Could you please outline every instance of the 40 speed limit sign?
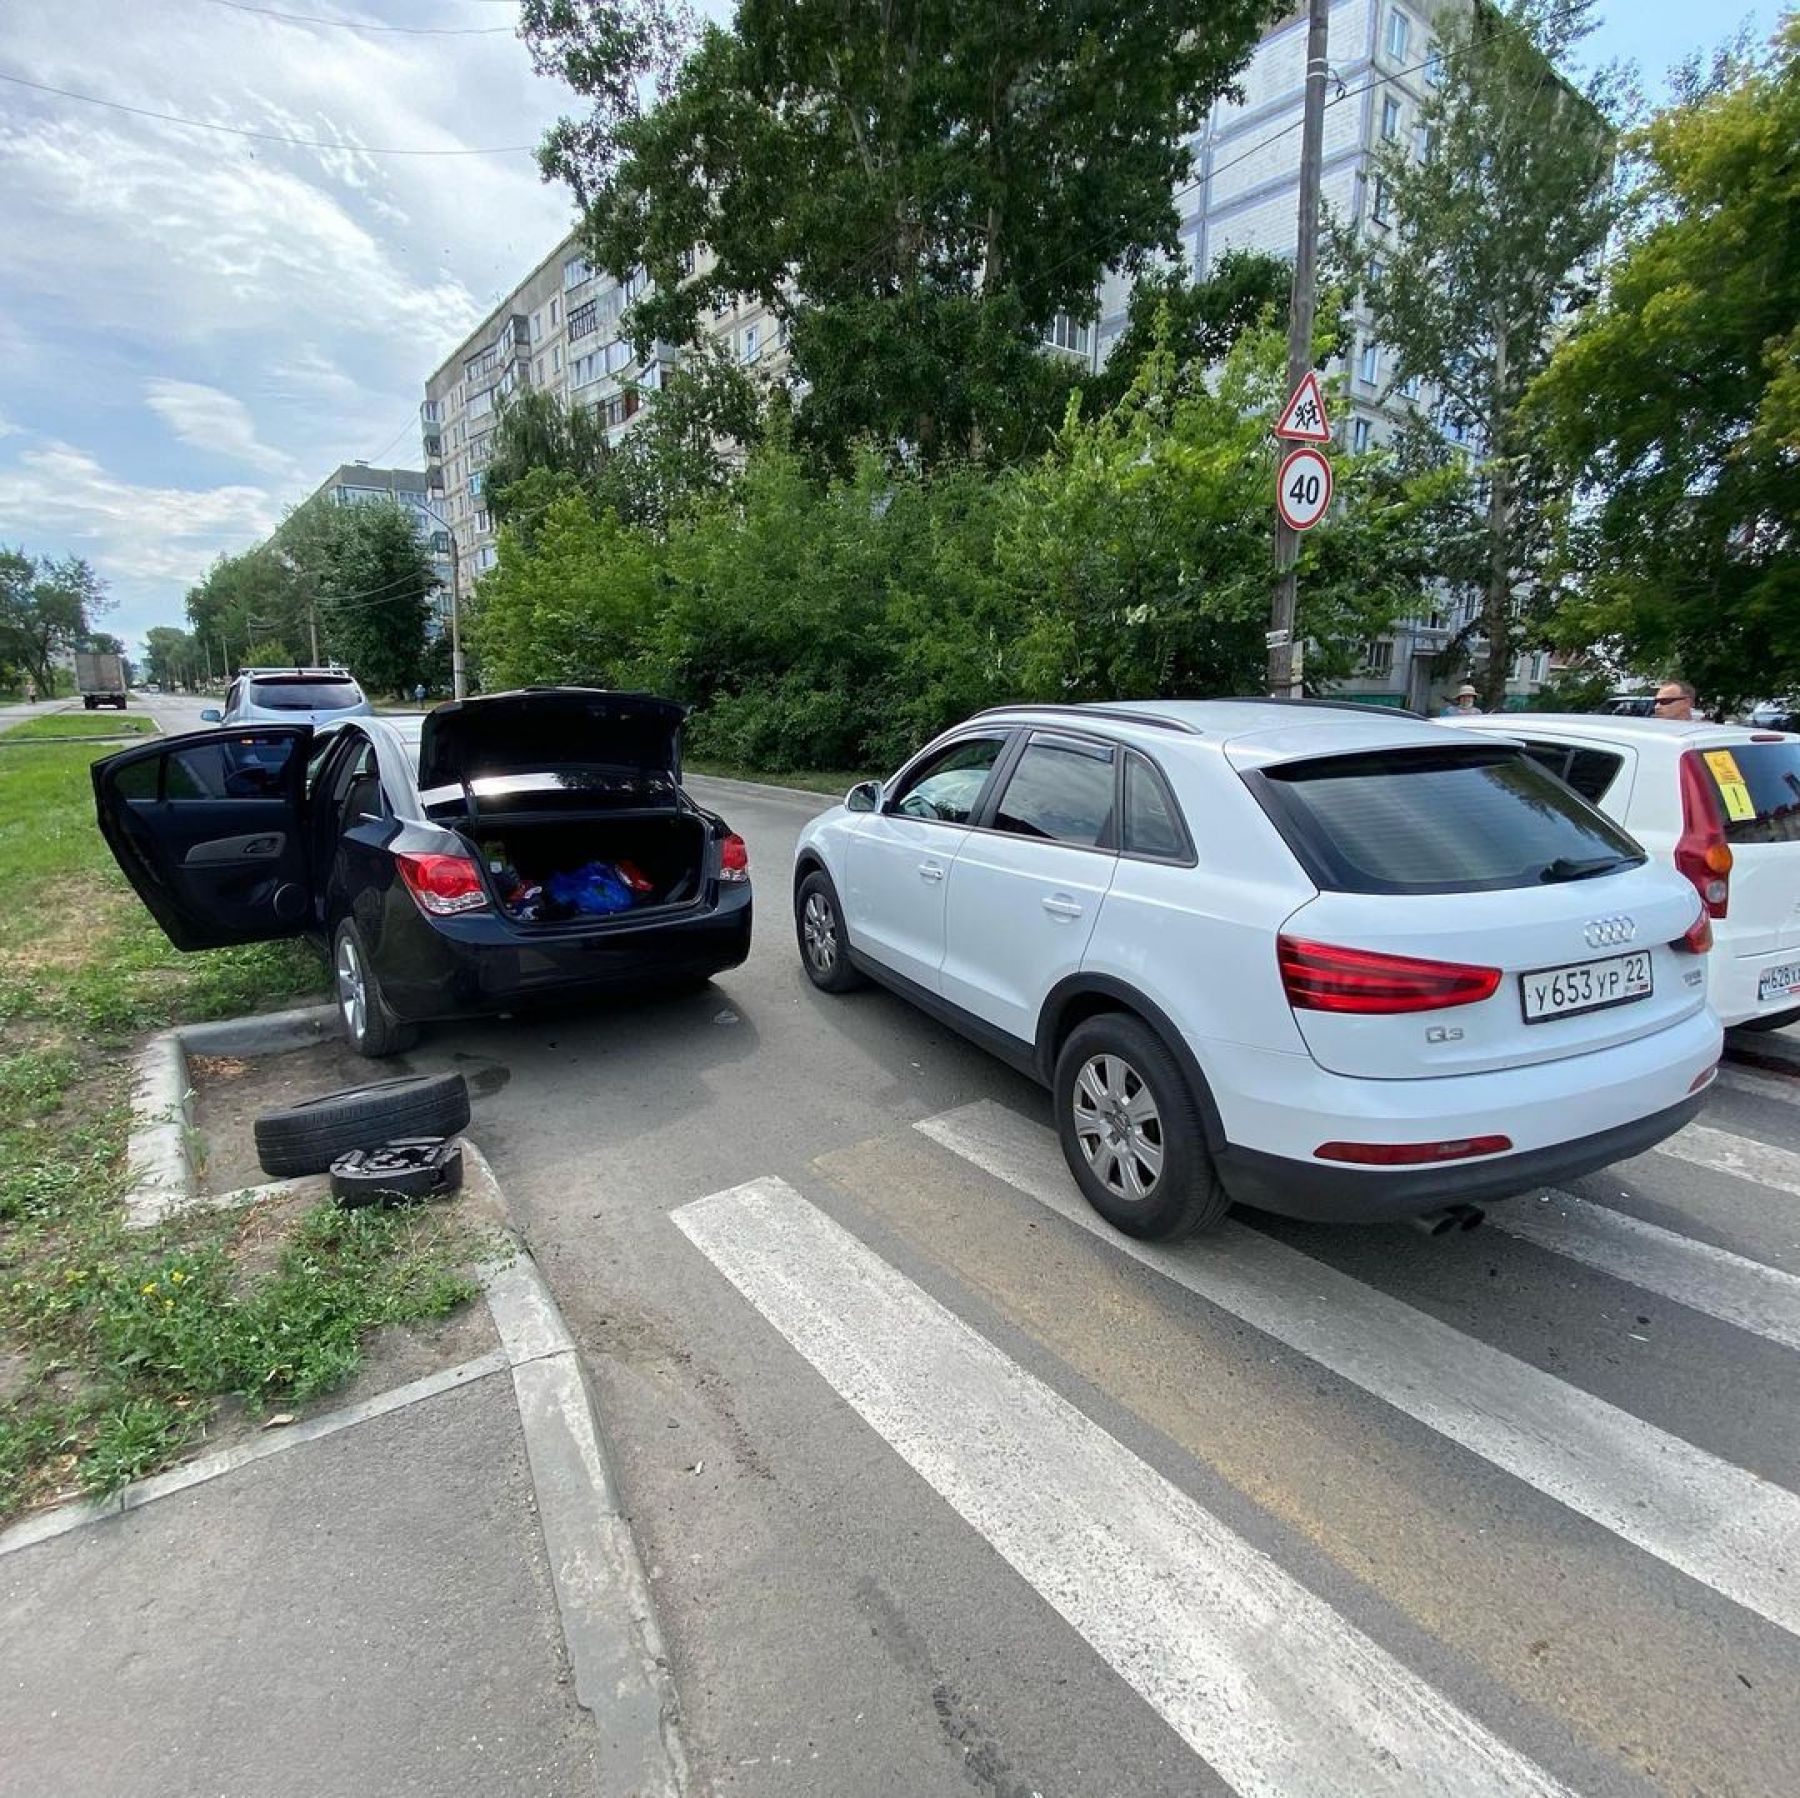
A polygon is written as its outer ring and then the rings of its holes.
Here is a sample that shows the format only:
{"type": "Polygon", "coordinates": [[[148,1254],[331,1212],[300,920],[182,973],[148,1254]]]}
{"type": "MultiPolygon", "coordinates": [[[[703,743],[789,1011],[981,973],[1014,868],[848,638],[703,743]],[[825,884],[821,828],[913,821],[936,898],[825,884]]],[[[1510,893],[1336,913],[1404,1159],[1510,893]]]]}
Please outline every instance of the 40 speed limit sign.
{"type": "Polygon", "coordinates": [[[1320,448],[1304,445],[1291,451],[1280,463],[1277,478],[1277,504],[1281,519],[1296,532],[1308,530],[1320,522],[1329,507],[1334,488],[1330,465],[1320,448]]]}

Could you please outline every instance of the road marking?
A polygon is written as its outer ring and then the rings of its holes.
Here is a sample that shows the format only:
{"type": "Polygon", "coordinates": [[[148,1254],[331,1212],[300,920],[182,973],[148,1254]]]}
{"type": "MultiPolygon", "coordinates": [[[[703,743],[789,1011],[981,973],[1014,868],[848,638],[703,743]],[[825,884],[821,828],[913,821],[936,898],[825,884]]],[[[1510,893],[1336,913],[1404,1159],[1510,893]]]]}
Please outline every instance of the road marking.
{"type": "Polygon", "coordinates": [[[1800,1154],[1734,1133],[1692,1123],[1657,1146],[1653,1153],[1671,1156],[1711,1171],[1721,1172],[1800,1197],[1800,1154]]]}
{"type": "Polygon", "coordinates": [[[1488,1213],[1488,1226],[1620,1278],[1633,1285],[1790,1348],[1800,1349],[1800,1277],[1564,1192],[1553,1192],[1544,1200],[1523,1199],[1488,1213]]]}
{"type": "Polygon", "coordinates": [[[1196,1243],[1172,1248],[1138,1242],[1111,1230],[1079,1194],[1050,1131],[988,1101],[920,1121],[915,1127],[938,1143],[1243,1321],[1284,1343],[1546,1495],[1795,1635],[1800,1635],[1800,1497],[1252,1229],[1234,1223],[1196,1243]]]}
{"type": "Polygon", "coordinates": [[[1792,1104],[1800,1104],[1800,1078],[1781,1076],[1724,1063],[1719,1068],[1717,1079],[1720,1086],[1792,1104]]]}
{"type": "Polygon", "coordinates": [[[1563,1795],[1567,1789],[1469,1717],[1088,1418],[777,1179],[767,1178],[685,1205],[672,1215],[685,1234],[848,1403],[1235,1789],[1250,1798],[1321,1798],[1341,1794],[1563,1795]]]}

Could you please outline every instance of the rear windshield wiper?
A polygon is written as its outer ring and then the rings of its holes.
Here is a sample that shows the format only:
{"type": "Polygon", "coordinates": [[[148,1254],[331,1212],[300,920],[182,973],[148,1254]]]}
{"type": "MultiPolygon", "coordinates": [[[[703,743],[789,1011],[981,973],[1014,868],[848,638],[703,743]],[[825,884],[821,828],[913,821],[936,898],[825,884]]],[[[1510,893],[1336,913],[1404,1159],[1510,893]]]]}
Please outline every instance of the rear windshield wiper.
{"type": "Polygon", "coordinates": [[[1622,856],[1605,856],[1582,860],[1560,857],[1546,864],[1540,872],[1539,880],[1546,883],[1570,881],[1594,877],[1624,866],[1635,865],[1634,858],[1622,856]]]}

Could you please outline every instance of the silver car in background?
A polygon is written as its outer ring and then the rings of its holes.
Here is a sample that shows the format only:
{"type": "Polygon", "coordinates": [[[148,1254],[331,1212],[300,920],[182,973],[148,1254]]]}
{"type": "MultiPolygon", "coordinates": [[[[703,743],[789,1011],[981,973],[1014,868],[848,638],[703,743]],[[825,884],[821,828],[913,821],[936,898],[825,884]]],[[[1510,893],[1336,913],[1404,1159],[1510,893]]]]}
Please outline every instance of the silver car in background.
{"type": "Polygon", "coordinates": [[[261,723],[310,724],[316,726],[351,717],[372,715],[373,709],[357,680],[343,667],[289,667],[240,669],[229,687],[223,709],[209,708],[201,713],[202,721],[229,727],[261,723]]]}

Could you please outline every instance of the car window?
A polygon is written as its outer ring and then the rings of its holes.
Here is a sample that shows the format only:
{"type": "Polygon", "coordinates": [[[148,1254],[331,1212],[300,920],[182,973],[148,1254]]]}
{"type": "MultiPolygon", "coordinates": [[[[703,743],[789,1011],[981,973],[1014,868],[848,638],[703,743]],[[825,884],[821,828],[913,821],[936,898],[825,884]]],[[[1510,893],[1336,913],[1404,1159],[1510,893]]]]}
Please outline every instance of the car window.
{"type": "Polygon", "coordinates": [[[1006,738],[996,736],[960,740],[912,771],[888,810],[912,817],[967,825],[1006,738]]]}
{"type": "Polygon", "coordinates": [[[1800,741],[1734,744],[1724,749],[1699,751],[1699,758],[1719,795],[1719,808],[1728,842],[1743,845],[1800,841],[1800,741]]]}
{"type": "Polygon", "coordinates": [[[309,798],[313,794],[328,760],[339,744],[340,739],[333,734],[314,738],[309,757],[305,777],[305,792],[309,798]]]}
{"type": "Polygon", "coordinates": [[[294,738],[270,741],[255,737],[214,738],[168,754],[162,797],[169,802],[242,798],[283,798],[286,768],[296,746],[294,738]]]}
{"type": "Polygon", "coordinates": [[[1439,893],[1523,887],[1644,860],[1639,846],[1601,814],[1518,750],[1498,748],[1466,751],[1392,750],[1320,758],[1266,769],[1258,784],[1301,862],[1322,889],[1363,893],[1439,893]]]}
{"type": "Polygon", "coordinates": [[[1148,761],[1134,753],[1127,756],[1125,772],[1124,817],[1124,846],[1125,853],[1165,859],[1187,860],[1191,853],[1176,805],[1164,782],[1148,761]]]}
{"type": "Polygon", "coordinates": [[[309,677],[286,677],[278,680],[258,680],[250,683],[249,695],[252,703],[261,709],[277,711],[318,711],[343,710],[362,703],[364,695],[355,682],[347,679],[328,679],[309,677]]]}
{"type": "Polygon", "coordinates": [[[155,801],[158,797],[159,782],[163,758],[151,757],[119,770],[113,778],[114,789],[125,799],[155,801]]]}
{"type": "Polygon", "coordinates": [[[385,810],[374,748],[366,740],[349,757],[344,775],[337,785],[339,830],[347,829],[364,820],[383,816],[385,810]]]}
{"type": "Polygon", "coordinates": [[[993,827],[998,831],[1089,847],[1110,845],[1114,796],[1113,752],[1108,748],[1072,739],[1034,735],[1007,781],[995,812],[993,827]]]}
{"type": "Polygon", "coordinates": [[[1524,752],[1534,761],[1565,782],[1591,803],[1598,804],[1610,788],[1623,763],[1623,756],[1609,751],[1541,740],[1527,740],[1524,752]]]}

